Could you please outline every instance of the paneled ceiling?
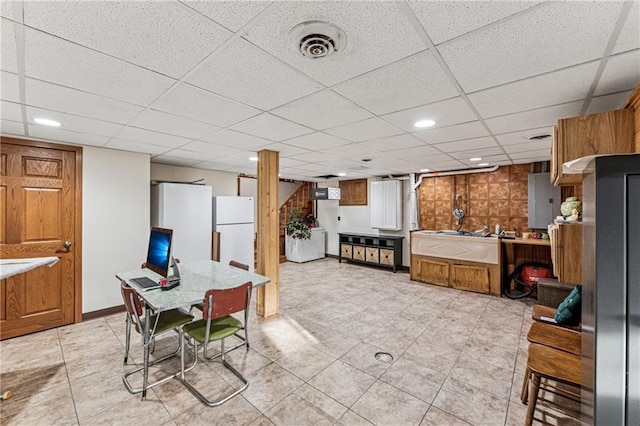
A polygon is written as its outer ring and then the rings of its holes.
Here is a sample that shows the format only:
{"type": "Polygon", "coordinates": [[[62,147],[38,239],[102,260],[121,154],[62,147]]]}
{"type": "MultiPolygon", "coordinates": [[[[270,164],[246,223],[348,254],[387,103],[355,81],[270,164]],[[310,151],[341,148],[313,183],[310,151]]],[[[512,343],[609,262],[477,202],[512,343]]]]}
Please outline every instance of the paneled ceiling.
{"type": "Polygon", "coordinates": [[[481,164],[504,165],[549,160],[551,138],[529,138],[551,133],[557,119],[620,108],[640,79],[640,4],[636,1],[468,1],[343,1],[339,2],[157,1],[1,1],[1,130],[4,135],[146,153],[157,163],[256,174],[256,163],[248,160],[264,149],[279,151],[281,177],[316,181],[318,176],[345,174],[343,179],[471,168],[481,164]],[[341,28],[347,40],[334,56],[317,59],[304,57],[289,36],[291,29],[305,21],[324,21],[341,28]],[[45,127],[32,122],[39,117],[58,120],[62,127],[45,127]],[[413,125],[422,118],[436,121],[435,127],[420,129],[413,125]]]}

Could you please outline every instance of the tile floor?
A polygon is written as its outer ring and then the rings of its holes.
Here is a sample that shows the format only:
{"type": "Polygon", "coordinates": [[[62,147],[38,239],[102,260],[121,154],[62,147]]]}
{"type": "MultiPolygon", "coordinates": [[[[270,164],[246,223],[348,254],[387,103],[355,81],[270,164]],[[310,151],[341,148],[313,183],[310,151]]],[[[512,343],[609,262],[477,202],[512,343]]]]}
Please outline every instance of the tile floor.
{"type": "MultiPolygon", "coordinates": [[[[532,303],[469,293],[410,281],[406,273],[345,263],[329,258],[304,264],[282,263],[280,271],[280,314],[266,319],[257,317],[252,309],[250,325],[251,351],[239,349],[232,353],[229,361],[247,376],[251,386],[243,393],[218,408],[205,408],[175,379],[152,389],[145,402],[125,390],[120,376],[133,365],[123,366],[124,313],[0,342],[2,392],[11,389],[14,396],[0,405],[0,417],[3,425],[103,424],[176,425],[188,424],[253,425],[523,425],[527,408],[518,400],[526,362],[527,340],[532,303]],[[392,363],[377,361],[374,355],[382,350],[393,355],[392,363]]],[[[237,379],[217,363],[201,363],[189,376],[211,398],[238,385],[237,379]]],[[[551,424],[579,425],[581,421],[542,403],[535,416],[551,424]]],[[[156,354],[160,354],[177,341],[174,334],[157,341],[156,354]]],[[[134,333],[130,363],[142,360],[139,339],[134,333]]],[[[162,364],[162,369],[180,368],[173,359],[162,364]]],[[[162,372],[152,368],[154,376],[162,372]]]]}

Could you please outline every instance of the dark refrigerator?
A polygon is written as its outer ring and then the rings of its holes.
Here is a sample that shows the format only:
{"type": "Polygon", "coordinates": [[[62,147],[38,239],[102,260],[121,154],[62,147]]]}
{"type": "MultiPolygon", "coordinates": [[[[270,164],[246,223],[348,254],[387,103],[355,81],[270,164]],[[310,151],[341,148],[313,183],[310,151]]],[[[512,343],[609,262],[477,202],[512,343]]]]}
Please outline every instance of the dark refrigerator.
{"type": "Polygon", "coordinates": [[[583,389],[582,408],[585,419],[592,418],[595,425],[640,425],[640,154],[596,157],[586,167],[583,179],[583,336],[583,383],[587,389],[583,389]]]}

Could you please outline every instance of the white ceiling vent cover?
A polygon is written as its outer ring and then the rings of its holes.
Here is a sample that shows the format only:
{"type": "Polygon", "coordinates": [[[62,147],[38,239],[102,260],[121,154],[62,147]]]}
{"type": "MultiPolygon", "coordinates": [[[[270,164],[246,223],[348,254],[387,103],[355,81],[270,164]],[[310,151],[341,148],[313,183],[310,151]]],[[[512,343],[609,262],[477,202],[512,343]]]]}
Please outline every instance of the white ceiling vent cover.
{"type": "Polygon", "coordinates": [[[304,56],[312,59],[316,59],[329,57],[338,53],[345,49],[347,42],[346,36],[342,30],[334,25],[320,21],[307,21],[297,25],[289,32],[289,40],[292,46],[304,56]]]}

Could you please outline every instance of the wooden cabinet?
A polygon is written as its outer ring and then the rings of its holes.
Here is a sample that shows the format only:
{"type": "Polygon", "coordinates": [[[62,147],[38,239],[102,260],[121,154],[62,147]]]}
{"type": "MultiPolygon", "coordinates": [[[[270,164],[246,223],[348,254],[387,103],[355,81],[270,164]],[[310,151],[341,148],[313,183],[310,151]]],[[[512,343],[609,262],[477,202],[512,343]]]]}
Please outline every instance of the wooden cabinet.
{"type": "Polygon", "coordinates": [[[412,255],[411,264],[411,279],[417,281],[443,286],[450,287],[456,289],[500,296],[500,267],[496,264],[488,264],[418,255],[412,255]]]}
{"type": "Polygon", "coordinates": [[[633,138],[634,126],[633,112],[629,109],[624,109],[559,120],[554,132],[552,147],[550,180],[555,185],[570,185],[582,183],[582,174],[563,174],[562,168],[563,163],[583,157],[591,155],[634,152],[633,138]]]}
{"type": "Polygon", "coordinates": [[[370,195],[371,199],[371,227],[376,229],[397,230],[402,230],[402,181],[398,180],[388,180],[384,181],[377,181],[371,182],[371,191],[370,195]]]}
{"type": "Polygon", "coordinates": [[[551,254],[554,273],[559,282],[573,284],[582,284],[582,223],[567,223],[565,224],[554,224],[551,230],[551,254]]]}
{"type": "Polygon", "coordinates": [[[341,192],[341,197],[339,201],[339,206],[358,205],[368,205],[367,190],[367,179],[358,179],[356,180],[339,181],[339,185],[341,192]]]}
{"type": "Polygon", "coordinates": [[[392,268],[395,273],[397,267],[402,266],[402,241],[404,237],[400,236],[379,236],[363,234],[355,234],[339,233],[340,249],[339,263],[345,260],[392,268]]]}

